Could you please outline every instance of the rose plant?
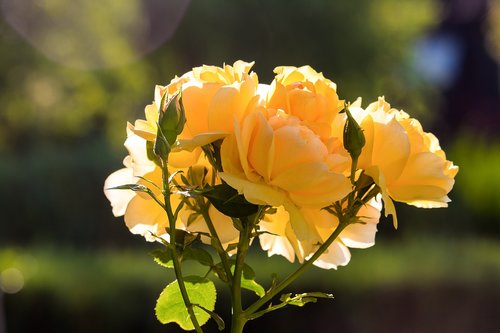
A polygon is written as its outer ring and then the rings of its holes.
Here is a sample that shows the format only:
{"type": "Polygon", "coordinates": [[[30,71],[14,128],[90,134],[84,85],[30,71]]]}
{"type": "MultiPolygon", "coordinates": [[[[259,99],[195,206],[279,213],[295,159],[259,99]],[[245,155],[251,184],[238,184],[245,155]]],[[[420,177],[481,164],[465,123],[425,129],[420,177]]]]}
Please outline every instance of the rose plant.
{"type": "Polygon", "coordinates": [[[280,66],[275,69],[276,77],[270,85],[259,84],[257,74],[250,71],[253,63],[238,61],[231,66],[202,66],[172,80],[169,85],[156,87],[154,102],[145,108],[145,118],[128,124],[125,145],[129,154],[124,161],[125,167],[108,176],[104,187],[115,216],[122,216],[131,232],[162,244],[162,248],[152,253],[157,263],[175,271],[176,279],[164,289],[157,301],[156,316],[163,323],[175,322],[185,330],[203,331],[201,327],[212,317],[223,331],[225,323],[214,311],[216,296],[214,277],[227,286],[231,296],[231,333],[241,332],[248,321],[288,305],[300,306],[332,295],[317,292],[292,294],[281,292],[312,265],[329,269],[348,264],[350,257],[349,248],[367,248],[373,245],[382,208],[397,223],[394,200],[422,208],[445,207],[459,167],[448,161],[435,136],[424,131],[418,121],[402,111],[394,109],[382,98],[363,109],[360,99],[351,104],[339,99],[336,85],[309,66],[297,67],[280,66]],[[251,242],[257,239],[269,256],[279,254],[293,262],[296,258],[301,264],[296,271],[281,281],[275,280],[266,291],[255,279],[255,272],[245,261],[251,242]],[[207,269],[204,276],[184,275],[183,264],[186,260],[194,260],[207,269]],[[252,290],[257,297],[249,304],[243,304],[242,289],[252,290]]]}

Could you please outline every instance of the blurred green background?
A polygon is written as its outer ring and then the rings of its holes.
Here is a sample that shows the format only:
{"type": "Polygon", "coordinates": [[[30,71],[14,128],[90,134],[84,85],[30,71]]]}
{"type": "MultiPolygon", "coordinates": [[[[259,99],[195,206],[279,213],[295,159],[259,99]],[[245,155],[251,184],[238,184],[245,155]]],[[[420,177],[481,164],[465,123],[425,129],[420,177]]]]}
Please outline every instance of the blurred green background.
{"type": "MultiPolygon", "coordinates": [[[[105,177],[122,166],[126,122],[143,117],[144,106],[152,101],[155,84],[166,84],[174,77],[202,64],[222,65],[239,59],[254,61],[260,82],[270,83],[275,65],[310,65],[338,84],[339,96],[351,101],[363,95],[364,106],[383,94],[390,103],[422,121],[424,128],[437,134],[449,158],[460,166],[449,209],[419,210],[399,204],[400,227],[396,232],[389,221],[381,221],[375,248],[354,252],[351,264],[336,271],[313,270],[290,290],[297,292],[322,290],[334,293],[336,299],[273,313],[247,325],[248,332],[280,330],[319,332],[493,332],[500,326],[500,174],[500,98],[499,71],[500,47],[500,1],[475,0],[237,1],[138,0],[64,1],[0,0],[0,332],[178,332],[174,325],[164,327],[154,318],[155,299],[173,276],[153,262],[147,253],[156,246],[130,234],[120,218],[114,218],[102,190],[105,177]]],[[[269,283],[273,271],[282,277],[294,267],[281,258],[269,258],[254,246],[251,259],[263,284],[269,283]]],[[[227,318],[228,294],[220,293],[217,307],[227,318]]],[[[216,331],[215,325],[208,324],[209,331],[216,331]]]]}

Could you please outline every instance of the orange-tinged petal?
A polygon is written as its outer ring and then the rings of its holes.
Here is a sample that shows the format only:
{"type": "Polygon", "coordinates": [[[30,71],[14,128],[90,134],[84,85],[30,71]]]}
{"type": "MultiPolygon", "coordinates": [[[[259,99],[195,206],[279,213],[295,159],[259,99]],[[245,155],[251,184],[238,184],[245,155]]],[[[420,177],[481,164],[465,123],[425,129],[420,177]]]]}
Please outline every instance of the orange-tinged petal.
{"type": "Polygon", "coordinates": [[[138,234],[144,237],[149,241],[154,241],[158,239],[153,235],[160,236],[166,233],[165,229],[168,225],[168,221],[164,210],[153,200],[146,200],[140,196],[135,196],[130,202],[125,213],[125,222],[130,231],[134,234],[138,234]]]}
{"type": "Polygon", "coordinates": [[[256,113],[250,116],[255,116],[256,118],[257,125],[253,127],[252,133],[244,133],[249,136],[248,149],[248,159],[251,166],[257,173],[264,177],[265,182],[269,182],[273,166],[275,149],[274,151],[274,137],[272,129],[268,124],[261,113],[256,113]]]}
{"type": "Polygon", "coordinates": [[[274,164],[273,168],[272,179],[275,179],[277,175],[285,171],[286,170],[307,162],[318,161],[324,161],[328,153],[327,149],[323,142],[310,130],[305,127],[293,126],[284,126],[275,130],[275,135],[274,139],[275,145],[275,151],[276,155],[274,159],[274,164]]]}
{"type": "Polygon", "coordinates": [[[286,195],[283,191],[268,185],[261,183],[255,183],[227,172],[223,172],[218,175],[232,187],[245,196],[246,200],[257,205],[269,205],[277,207],[285,204],[286,199],[286,195]]]}
{"type": "Polygon", "coordinates": [[[184,84],[182,92],[182,99],[187,121],[185,127],[189,129],[190,133],[194,135],[209,131],[208,130],[208,109],[211,103],[212,98],[220,87],[220,85],[215,83],[209,83],[203,84],[195,81],[184,84]]]}

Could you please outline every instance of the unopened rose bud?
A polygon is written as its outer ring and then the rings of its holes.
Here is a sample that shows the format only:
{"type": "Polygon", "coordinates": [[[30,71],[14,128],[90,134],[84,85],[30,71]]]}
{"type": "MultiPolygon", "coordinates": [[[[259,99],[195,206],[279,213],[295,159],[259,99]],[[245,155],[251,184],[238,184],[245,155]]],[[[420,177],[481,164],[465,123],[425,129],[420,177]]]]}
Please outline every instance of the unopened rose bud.
{"type": "Polygon", "coordinates": [[[362,149],[365,144],[365,137],[361,128],[354,118],[351,114],[347,107],[346,107],[345,111],[347,116],[346,122],[344,128],[343,136],[344,146],[351,156],[352,159],[355,160],[360,156],[362,149]]]}

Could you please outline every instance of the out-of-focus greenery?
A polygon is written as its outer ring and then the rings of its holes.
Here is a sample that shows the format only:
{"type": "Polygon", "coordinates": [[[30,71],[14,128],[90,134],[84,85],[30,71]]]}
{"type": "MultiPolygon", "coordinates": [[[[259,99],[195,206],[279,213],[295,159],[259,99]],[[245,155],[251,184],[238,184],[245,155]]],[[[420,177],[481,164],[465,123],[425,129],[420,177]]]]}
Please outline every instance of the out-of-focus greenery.
{"type": "MultiPolygon", "coordinates": [[[[0,138],[0,152],[12,153],[29,144],[34,136],[80,138],[103,126],[114,144],[122,142],[124,122],[140,115],[143,108],[152,98],[155,84],[166,84],[176,74],[180,75],[195,65],[231,62],[240,58],[257,62],[256,69],[267,83],[271,80],[273,67],[280,65],[297,65],[310,64],[338,83],[340,94],[351,100],[363,95],[371,100],[384,93],[389,99],[415,112],[421,111],[427,99],[422,97],[423,86],[415,88],[412,75],[408,70],[412,44],[419,35],[436,22],[436,11],[431,0],[396,1],[392,0],[351,2],[295,1],[280,2],[250,1],[231,3],[224,1],[193,1],[174,37],[153,54],[140,60],[123,65],[134,54],[141,53],[133,43],[136,39],[149,37],[140,24],[143,11],[137,10],[138,1],[119,2],[107,0],[106,5],[95,10],[81,1],[71,7],[65,0],[38,3],[39,11],[29,10],[26,4],[16,11],[4,9],[4,16],[21,15],[18,11],[24,9],[35,27],[40,26],[38,30],[27,30],[28,40],[35,40],[42,53],[17,35],[5,21],[0,25],[2,43],[0,55],[1,83],[0,102],[2,106],[0,138]],[[99,70],[86,70],[84,65],[93,60],[95,66],[105,66],[99,70]],[[53,62],[42,55],[50,52],[53,62]],[[137,36],[123,36],[132,30],[137,36]],[[126,31],[119,28],[128,24],[126,31]]],[[[154,7],[153,2],[148,1],[150,7],[154,7]]]]}
{"type": "MultiPolygon", "coordinates": [[[[88,1],[41,1],[2,0],[0,32],[0,270],[21,292],[4,297],[9,333],[45,327],[52,332],[124,331],[165,331],[154,319],[154,299],[172,276],[146,256],[148,247],[140,237],[131,235],[120,218],[114,218],[101,190],[105,177],[122,166],[126,122],[143,117],[144,106],[152,101],[155,84],[167,84],[172,78],[202,64],[220,65],[240,59],[257,62],[254,68],[263,84],[271,82],[275,65],[310,65],[338,84],[339,96],[351,101],[363,95],[363,106],[383,95],[394,106],[421,120],[425,128],[433,123],[440,108],[440,92],[422,80],[412,65],[415,43],[439,23],[439,2],[430,0],[287,1],[159,0],[128,1],[100,0],[98,8],[88,1]],[[13,18],[30,23],[21,35],[11,26],[13,18]],[[121,252],[115,248],[140,248],[130,252],[121,252]],[[30,312],[31,323],[26,323],[26,311],[30,312]]],[[[449,209],[426,211],[399,205],[400,229],[394,232],[389,223],[382,223],[375,248],[355,252],[350,265],[337,271],[311,270],[300,287],[310,291],[310,284],[335,292],[352,292],[333,301],[318,319],[342,312],[337,321],[356,317],[367,303],[383,307],[386,294],[404,295],[396,303],[404,309],[408,300],[405,288],[430,288],[422,299],[432,296],[436,288],[453,284],[486,290],[492,298],[499,293],[499,244],[493,239],[500,234],[499,187],[500,144],[472,133],[448,138],[443,148],[460,169],[449,209]],[[351,300],[355,292],[362,296],[351,300]],[[402,241],[387,242],[389,238],[402,241]]],[[[396,326],[396,315],[378,316],[366,314],[352,326],[339,326],[339,331],[360,332],[392,332],[388,327],[362,326],[391,320],[393,331],[415,331],[415,327],[396,326]]],[[[282,276],[294,267],[281,258],[266,258],[260,251],[250,258],[260,280],[269,283],[270,272],[276,271],[282,276]]],[[[470,316],[470,305],[488,315],[488,304],[464,303],[464,310],[453,318],[459,325],[464,318],[489,323],[494,319],[470,316]]],[[[489,32],[491,49],[498,54],[498,1],[493,1],[489,32]]],[[[451,291],[459,298],[468,295],[461,287],[451,291]]],[[[459,302],[454,298],[443,306],[455,309],[459,302]]],[[[451,327],[432,326],[436,332],[451,327]]],[[[480,296],[466,300],[481,302],[480,296]]],[[[306,328],[312,332],[313,319],[306,328]]],[[[428,303],[418,306],[429,310],[428,303]]]]}
{"type": "MultiPolygon", "coordinates": [[[[498,190],[500,187],[500,177],[498,173],[498,166],[500,166],[500,140],[484,137],[479,134],[471,132],[464,132],[459,136],[452,146],[450,151],[450,155],[455,157],[455,161],[461,168],[461,172],[457,179],[458,183],[456,193],[461,196],[464,203],[468,208],[490,216],[500,216],[500,193],[498,190]]],[[[497,228],[499,223],[497,220],[496,226],[497,228]]],[[[486,221],[490,223],[493,221],[486,221]]]]}
{"type": "Polygon", "coordinates": [[[420,82],[411,67],[412,48],[417,38],[437,22],[437,7],[432,0],[415,0],[402,2],[395,0],[345,2],[301,1],[191,1],[175,33],[163,46],[148,54],[138,46],[137,40],[142,38],[142,45],[155,42],[155,30],[174,13],[184,13],[177,7],[186,5],[183,1],[141,1],[141,10],[136,10],[139,2],[131,1],[116,8],[116,1],[106,1],[96,10],[78,0],[72,8],[66,1],[54,0],[49,2],[39,2],[33,10],[28,3],[5,1],[16,5],[3,5],[4,21],[0,22],[0,85],[0,184],[9,191],[0,192],[0,208],[3,212],[0,241],[15,244],[56,239],[58,243],[87,245],[126,242],[128,237],[120,221],[111,217],[109,206],[102,194],[102,185],[106,175],[119,168],[125,153],[123,146],[126,122],[143,117],[144,106],[151,102],[155,84],[166,84],[174,77],[202,64],[222,65],[240,59],[256,62],[255,69],[260,75],[260,81],[269,83],[272,79],[274,66],[309,64],[337,83],[340,95],[349,100],[364,96],[366,104],[383,94],[394,105],[431,120],[433,112],[428,112],[435,93],[420,82]],[[14,18],[19,19],[32,20],[28,43],[8,24],[14,18]],[[119,28],[134,20],[135,15],[151,27],[126,34],[136,25],[130,24],[123,34],[119,28]],[[47,49],[46,42],[55,49],[77,45],[65,52],[47,49]],[[63,12],[69,17],[57,19],[57,12],[63,12]],[[76,15],[75,24],[71,27],[71,17],[76,15]],[[122,19],[115,17],[124,11],[122,19]]]}
{"type": "MultiPolygon", "coordinates": [[[[49,247],[33,247],[21,249],[0,249],[0,272],[13,268],[18,269],[24,278],[24,287],[16,294],[6,296],[6,304],[17,309],[16,302],[26,305],[25,311],[36,311],[37,302],[31,299],[30,295],[46,298],[55,307],[71,317],[65,319],[78,323],[84,319],[79,317],[94,308],[105,311],[101,322],[93,323],[93,332],[118,329],[127,332],[134,331],[124,326],[121,319],[124,315],[144,317],[146,327],[155,332],[161,330],[161,325],[155,322],[153,311],[154,301],[164,286],[174,279],[172,272],[156,264],[144,251],[124,252],[116,251],[82,252],[73,250],[49,247]]],[[[335,295],[343,295],[347,292],[361,295],[374,290],[390,290],[410,288],[425,288],[442,285],[457,286],[465,291],[473,285],[488,284],[491,292],[500,291],[500,244],[491,240],[479,239],[457,242],[448,238],[429,238],[409,239],[399,242],[381,242],[375,247],[366,251],[354,251],[352,262],[346,267],[328,271],[316,268],[306,274],[304,278],[289,289],[295,292],[302,292],[319,290],[331,292],[335,295]]],[[[281,280],[298,265],[291,264],[281,257],[273,257],[263,260],[263,252],[255,246],[248,261],[251,266],[258,267],[257,280],[266,286],[270,285],[272,273],[276,273],[281,280]]],[[[58,332],[66,326],[56,327],[58,315],[47,313],[54,318],[45,318],[40,329],[44,331],[58,332]]],[[[226,309],[227,293],[221,290],[217,307],[226,309]]],[[[338,302],[350,304],[348,299],[336,299],[322,305],[329,307],[338,302]]],[[[10,326],[15,333],[25,324],[13,322],[10,326]]],[[[350,309],[337,309],[337,316],[348,315],[350,309]]],[[[201,266],[191,265],[188,270],[201,272],[201,266]]],[[[82,332],[84,327],[72,328],[74,332],[82,332]]],[[[359,317],[368,315],[360,311],[359,317]]],[[[376,303],[384,300],[371,299],[376,303]]],[[[306,305],[313,308],[319,305],[306,305]]],[[[389,333],[395,331],[388,328],[389,333]]],[[[373,325],[381,324],[375,321],[373,325]]]]}
{"type": "MultiPolygon", "coordinates": [[[[407,285],[419,285],[446,281],[472,284],[487,280],[500,280],[500,243],[487,239],[456,240],[438,237],[421,237],[397,242],[385,241],[368,250],[353,250],[353,261],[347,267],[341,267],[337,270],[326,270],[315,268],[306,273],[306,279],[297,281],[295,286],[311,288],[310,281],[315,280],[315,284],[318,289],[329,289],[334,293],[336,288],[368,289],[400,284],[407,285]]],[[[175,278],[172,270],[157,265],[147,251],[131,250],[80,251],[64,248],[39,246],[28,248],[0,248],[0,273],[12,267],[20,271],[24,287],[18,292],[27,294],[32,290],[50,290],[52,295],[68,306],[78,306],[87,300],[95,302],[101,297],[105,299],[119,297],[122,288],[133,285],[143,285],[159,290],[175,278]]],[[[265,286],[269,286],[273,272],[281,279],[298,267],[297,263],[292,264],[280,256],[273,256],[263,260],[264,252],[257,246],[253,246],[248,264],[256,268],[257,281],[265,286]]],[[[207,272],[205,268],[189,261],[185,270],[198,273],[207,272]]]]}

